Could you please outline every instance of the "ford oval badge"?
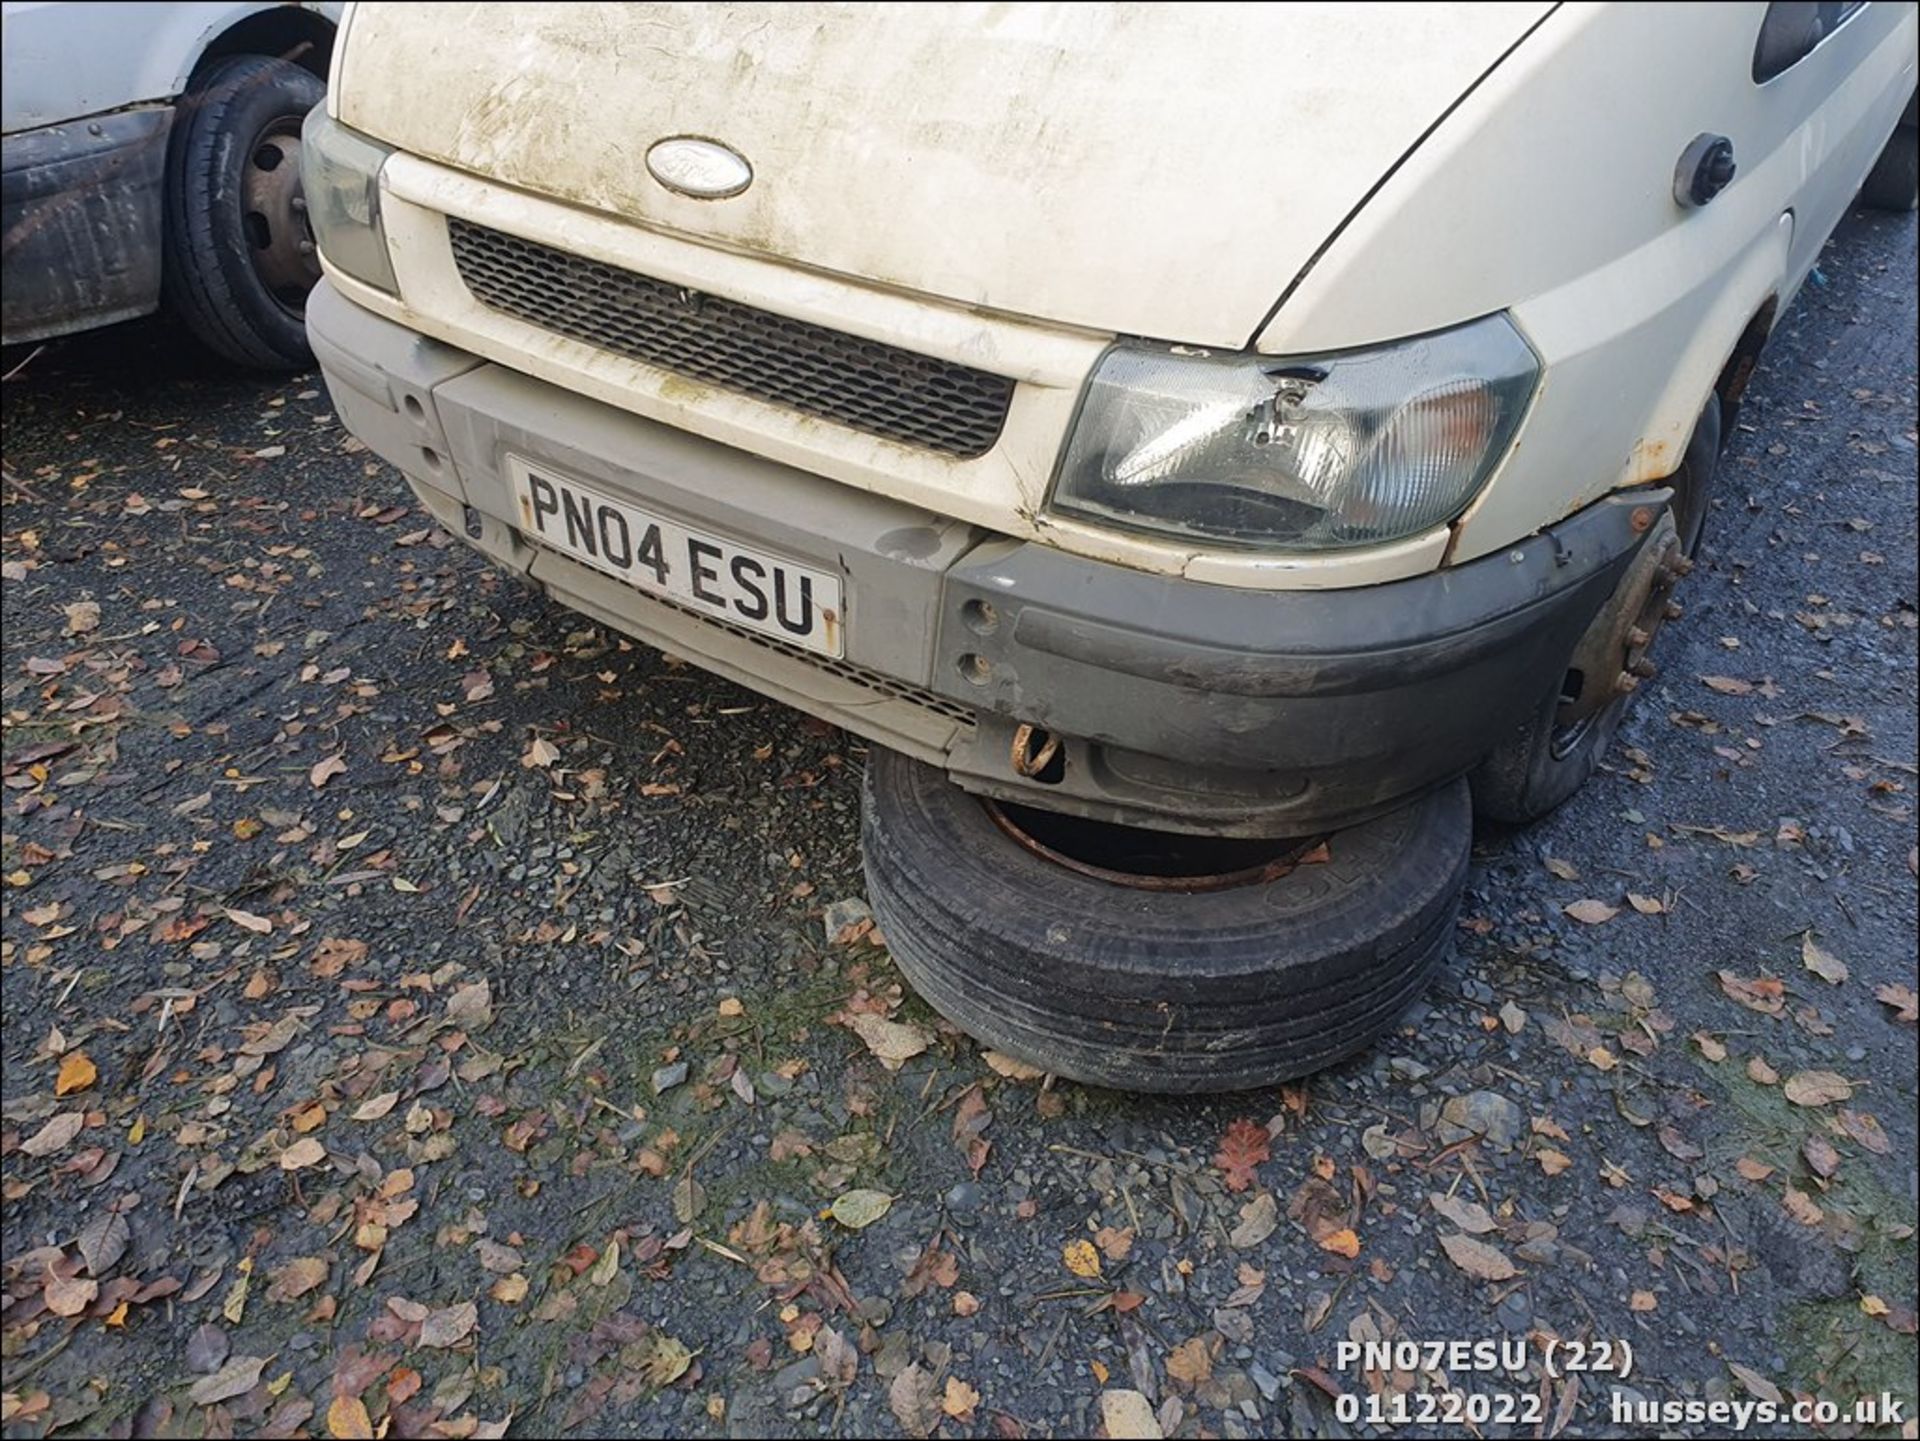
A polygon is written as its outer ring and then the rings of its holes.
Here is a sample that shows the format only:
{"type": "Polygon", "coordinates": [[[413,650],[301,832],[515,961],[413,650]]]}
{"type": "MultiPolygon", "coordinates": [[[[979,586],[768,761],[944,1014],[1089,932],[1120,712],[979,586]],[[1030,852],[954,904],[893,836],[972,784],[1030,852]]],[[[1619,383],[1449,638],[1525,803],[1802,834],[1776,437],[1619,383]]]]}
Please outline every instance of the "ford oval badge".
{"type": "Polygon", "coordinates": [[[720,199],[740,194],[752,183],[753,171],[745,158],[726,146],[715,141],[693,137],[673,137],[656,142],[647,152],[646,165],[653,177],[669,190],[698,199],[720,199]]]}

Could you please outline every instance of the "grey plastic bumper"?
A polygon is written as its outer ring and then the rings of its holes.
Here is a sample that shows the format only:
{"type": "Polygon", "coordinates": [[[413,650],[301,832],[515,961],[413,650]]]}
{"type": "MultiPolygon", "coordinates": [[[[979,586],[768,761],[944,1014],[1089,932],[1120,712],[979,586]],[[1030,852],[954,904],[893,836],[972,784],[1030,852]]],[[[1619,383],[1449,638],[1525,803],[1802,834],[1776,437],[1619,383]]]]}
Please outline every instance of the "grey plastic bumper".
{"type": "Polygon", "coordinates": [[[151,313],[158,305],[161,282],[163,191],[172,108],[159,106],[121,112],[8,135],[0,149],[0,233],[4,234],[6,280],[0,326],[6,344],[29,342],[151,313]]]}
{"type": "Polygon", "coordinates": [[[436,516],[492,558],[602,621],[869,738],[942,766],[966,788],[1103,819],[1230,834],[1298,834],[1356,822],[1469,769],[1559,682],[1568,655],[1640,540],[1632,514],[1659,500],[1644,494],[1608,499],[1498,556],[1390,585],[1331,592],[1246,591],[1151,575],[995,535],[648,421],[416,335],[351,304],[324,281],[308,301],[309,335],[345,424],[404,473],[436,516]],[[543,462],[687,522],[843,575],[847,657],[825,661],[661,601],[522,538],[502,461],[509,454],[543,462]],[[1009,747],[1021,722],[1061,737],[1066,761],[1045,783],[1015,773],[1009,747]]]}

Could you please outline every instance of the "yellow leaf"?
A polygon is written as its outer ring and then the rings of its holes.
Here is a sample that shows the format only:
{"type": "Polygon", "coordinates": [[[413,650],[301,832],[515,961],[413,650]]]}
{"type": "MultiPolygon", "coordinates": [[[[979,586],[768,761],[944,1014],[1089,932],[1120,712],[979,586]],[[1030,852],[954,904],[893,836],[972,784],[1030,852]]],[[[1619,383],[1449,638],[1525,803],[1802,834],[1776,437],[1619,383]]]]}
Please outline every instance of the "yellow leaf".
{"type": "Polygon", "coordinates": [[[1098,1278],[1101,1274],[1101,1264],[1099,1255],[1092,1244],[1083,1238],[1066,1243],[1062,1252],[1063,1263],[1072,1274],[1084,1278],[1098,1278]]]}
{"type": "MultiPolygon", "coordinates": [[[[122,1300],[104,1321],[104,1325],[117,1328],[124,1326],[128,1311],[128,1304],[127,1300],[122,1300]]],[[[1882,1312],[1886,1308],[1882,1302],[1882,1312]]],[[[1863,1310],[1866,1305],[1863,1300],[1863,1310]]]]}
{"type": "Polygon", "coordinates": [[[143,1113],[136,1120],[128,1133],[128,1143],[137,1146],[143,1141],[146,1130],[146,1119],[143,1113]]]}
{"type": "Polygon", "coordinates": [[[1888,1304],[1880,1296],[1873,1294],[1869,1294],[1862,1297],[1860,1303],[1860,1309],[1869,1316],[1880,1317],[1886,1316],[1890,1310],[1888,1304]]]}
{"type": "Polygon", "coordinates": [[[55,1086],[55,1096],[61,1096],[90,1087],[97,1078],[97,1070],[94,1064],[83,1052],[73,1051],[67,1053],[61,1060],[55,1086]]]}
{"type": "Polygon", "coordinates": [[[328,1409],[327,1418],[328,1434],[339,1441],[372,1441],[373,1431],[370,1416],[363,1402],[357,1397],[346,1395],[335,1396],[328,1409]]]}
{"type": "Polygon", "coordinates": [[[1361,1248],[1361,1244],[1356,1232],[1349,1228],[1341,1228],[1321,1237],[1318,1243],[1323,1250],[1351,1259],[1357,1257],[1361,1248]]]}
{"type": "Polygon", "coordinates": [[[1104,1386],[1110,1375],[1109,1369],[1100,1361],[1095,1360],[1090,1363],[1091,1369],[1098,1383],[1104,1386]]]}

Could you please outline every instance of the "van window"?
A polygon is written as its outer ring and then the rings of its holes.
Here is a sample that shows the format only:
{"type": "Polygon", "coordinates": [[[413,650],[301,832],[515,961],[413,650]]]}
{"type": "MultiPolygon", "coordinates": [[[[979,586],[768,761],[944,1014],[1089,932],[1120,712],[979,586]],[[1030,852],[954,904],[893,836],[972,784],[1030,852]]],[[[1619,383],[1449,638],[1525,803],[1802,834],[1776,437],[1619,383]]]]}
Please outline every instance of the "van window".
{"type": "Polygon", "coordinates": [[[1863,6],[1865,0],[1782,0],[1769,6],[1759,34],[1753,60],[1753,78],[1756,83],[1763,83],[1779,75],[1804,58],[1863,6]]]}

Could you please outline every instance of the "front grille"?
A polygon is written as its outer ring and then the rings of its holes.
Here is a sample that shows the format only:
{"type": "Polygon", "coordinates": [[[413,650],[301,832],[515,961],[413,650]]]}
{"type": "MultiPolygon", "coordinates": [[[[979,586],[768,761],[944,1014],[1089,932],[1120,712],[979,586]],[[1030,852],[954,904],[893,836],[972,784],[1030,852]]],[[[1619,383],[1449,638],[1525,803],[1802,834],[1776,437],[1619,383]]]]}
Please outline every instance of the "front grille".
{"type": "Polygon", "coordinates": [[[1011,380],[666,283],[456,218],[448,217],[453,253],[462,279],[481,303],[563,336],[690,378],[880,437],[962,458],[980,457],[993,447],[1001,431],[1014,387],[1011,380]]]}

